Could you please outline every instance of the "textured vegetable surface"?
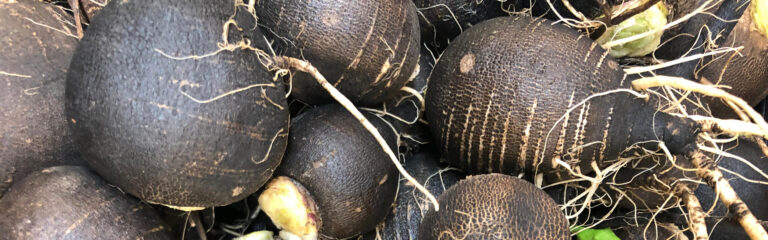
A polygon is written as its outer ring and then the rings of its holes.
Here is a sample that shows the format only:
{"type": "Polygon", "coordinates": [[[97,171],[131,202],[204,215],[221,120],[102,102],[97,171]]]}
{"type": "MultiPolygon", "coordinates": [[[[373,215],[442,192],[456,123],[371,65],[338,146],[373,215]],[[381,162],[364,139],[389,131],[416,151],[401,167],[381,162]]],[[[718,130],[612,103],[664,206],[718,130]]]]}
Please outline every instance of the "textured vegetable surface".
{"type": "Polygon", "coordinates": [[[78,39],[66,34],[69,28],[65,21],[70,20],[65,12],[56,10],[53,5],[36,1],[0,1],[0,86],[0,138],[0,197],[13,182],[24,177],[27,173],[60,164],[80,164],[80,159],[72,157],[74,153],[73,140],[64,115],[64,91],[67,69],[78,39]]]}
{"type": "MultiPolygon", "coordinates": [[[[289,145],[284,158],[274,176],[290,177],[304,187],[317,206],[317,214],[313,220],[317,221],[318,235],[339,238],[352,237],[370,231],[385,218],[395,199],[398,177],[397,171],[384,152],[357,120],[338,105],[325,105],[312,109],[292,119],[292,124],[289,136],[289,145]]],[[[390,146],[396,146],[395,142],[396,136],[383,121],[371,114],[364,114],[380,131],[390,146]]],[[[264,201],[261,195],[259,202],[264,206],[264,201]]],[[[270,216],[274,221],[277,216],[270,216]]]]}
{"type": "Polygon", "coordinates": [[[602,165],[604,160],[615,159],[629,146],[642,141],[662,139],[673,151],[679,151],[695,137],[693,123],[661,113],[656,113],[655,109],[642,100],[624,92],[597,96],[586,102],[589,96],[626,87],[623,73],[617,62],[595,43],[574,30],[547,20],[527,17],[504,17],[486,21],[466,31],[456,39],[441,56],[430,77],[426,100],[426,117],[437,146],[450,163],[470,171],[515,174],[522,172],[548,172],[562,164],[555,162],[558,158],[584,171],[590,171],[592,161],[602,165]]]}
{"type": "MultiPolygon", "coordinates": [[[[289,119],[283,84],[272,80],[273,76],[260,63],[256,54],[246,50],[223,51],[210,55],[219,49],[224,24],[234,12],[234,1],[203,1],[138,0],[125,2],[114,1],[101,11],[91,24],[76,52],[69,73],[66,92],[69,121],[76,133],[83,156],[96,171],[123,190],[148,202],[184,208],[196,208],[225,205],[242,199],[258,190],[271,176],[285,150],[289,119]]],[[[264,38],[259,32],[252,32],[253,27],[241,26],[242,33],[232,26],[226,34],[230,44],[248,37],[255,43],[264,38]]]]}
{"type": "Polygon", "coordinates": [[[471,176],[459,182],[450,188],[438,198],[442,209],[436,212],[431,208],[424,216],[420,228],[419,239],[429,240],[436,239],[570,239],[569,225],[564,215],[552,199],[543,191],[537,188],[533,184],[511,176],[497,174],[471,176]]]}
{"type": "Polygon", "coordinates": [[[0,216],[0,231],[5,239],[171,239],[170,230],[150,206],[124,193],[110,185],[93,172],[83,167],[67,166],[61,166],[44,169],[31,174],[23,180],[15,184],[0,201],[0,216]]]}
{"type": "MultiPolygon", "coordinates": [[[[256,11],[260,19],[259,24],[271,35],[275,36],[276,51],[284,55],[307,60],[317,67],[324,77],[348,98],[357,104],[366,105],[374,105],[393,97],[412,76],[419,60],[420,39],[417,12],[412,2],[408,0],[382,1],[362,1],[351,4],[340,1],[298,1],[274,0],[256,2],[256,11]]],[[[312,77],[304,73],[298,73],[293,78],[292,96],[307,103],[316,104],[331,102],[331,98],[312,77]]]]}

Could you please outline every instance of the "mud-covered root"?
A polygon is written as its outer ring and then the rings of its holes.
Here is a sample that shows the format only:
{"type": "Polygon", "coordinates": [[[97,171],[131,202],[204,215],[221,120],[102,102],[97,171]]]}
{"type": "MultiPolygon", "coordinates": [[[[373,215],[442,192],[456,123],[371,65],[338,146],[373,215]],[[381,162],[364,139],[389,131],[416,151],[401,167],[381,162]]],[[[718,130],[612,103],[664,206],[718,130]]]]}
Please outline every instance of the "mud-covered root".
{"type": "Polygon", "coordinates": [[[762,226],[760,221],[754,216],[748,207],[739,197],[720,171],[713,159],[704,154],[701,150],[695,149],[686,153],[686,156],[697,169],[697,175],[701,178],[717,193],[718,197],[733,215],[733,216],[744,229],[751,239],[768,239],[768,234],[762,226]]]}
{"type": "Polygon", "coordinates": [[[699,240],[706,240],[709,238],[706,224],[705,219],[706,215],[699,200],[695,195],[691,189],[686,186],[681,184],[676,186],[676,192],[680,197],[685,205],[688,211],[689,219],[689,224],[691,232],[693,233],[694,239],[699,240]]]}
{"type": "Polygon", "coordinates": [[[439,205],[435,197],[422,185],[407,172],[400,163],[399,159],[373,124],[357,109],[353,103],[330,83],[313,65],[306,61],[291,57],[283,56],[277,56],[273,58],[275,66],[282,69],[293,69],[310,74],[331,96],[334,99],[352,114],[373,136],[395,165],[401,175],[417,188],[421,192],[427,196],[434,206],[436,210],[439,210],[439,205]]]}

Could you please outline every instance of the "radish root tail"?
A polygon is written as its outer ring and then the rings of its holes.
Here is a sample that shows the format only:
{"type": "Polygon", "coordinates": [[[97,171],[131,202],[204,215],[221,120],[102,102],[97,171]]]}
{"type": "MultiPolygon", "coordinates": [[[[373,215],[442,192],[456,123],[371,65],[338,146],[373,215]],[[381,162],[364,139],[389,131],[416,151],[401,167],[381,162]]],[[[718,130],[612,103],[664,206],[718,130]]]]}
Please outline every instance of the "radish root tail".
{"type": "Polygon", "coordinates": [[[294,69],[312,75],[323,88],[337,101],[355,117],[359,120],[362,125],[371,133],[382,148],[387,154],[402,176],[408,180],[412,184],[421,192],[427,196],[434,206],[437,212],[439,209],[439,205],[435,197],[422,185],[407,172],[400,163],[398,158],[388,145],[382,136],[369,120],[365,118],[362,114],[354,105],[351,101],[340,92],[331,84],[327,80],[316,68],[306,61],[295,58],[284,56],[276,56],[273,63],[278,67],[284,69],[294,69]]]}
{"type": "Polygon", "coordinates": [[[751,239],[755,240],[759,239],[764,240],[768,239],[768,234],[761,224],[753,214],[748,207],[739,197],[720,171],[713,159],[704,154],[701,150],[698,149],[687,152],[686,155],[697,169],[697,175],[705,181],[709,186],[713,188],[722,202],[729,210],[744,229],[751,239]]]}
{"type": "Polygon", "coordinates": [[[689,224],[691,232],[693,233],[694,239],[699,240],[705,240],[709,239],[707,228],[705,221],[706,215],[699,200],[688,187],[683,184],[679,184],[675,187],[677,188],[677,193],[683,201],[688,211],[689,217],[689,224]]]}

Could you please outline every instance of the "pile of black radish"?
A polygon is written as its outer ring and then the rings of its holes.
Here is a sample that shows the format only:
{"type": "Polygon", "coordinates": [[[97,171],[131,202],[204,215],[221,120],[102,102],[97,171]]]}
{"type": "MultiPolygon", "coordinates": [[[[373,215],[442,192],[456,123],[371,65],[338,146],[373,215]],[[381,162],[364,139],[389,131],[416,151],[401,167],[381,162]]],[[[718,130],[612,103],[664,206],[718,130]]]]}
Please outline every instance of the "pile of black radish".
{"type": "Polygon", "coordinates": [[[395,0],[391,1],[179,0],[9,0],[0,2],[0,78],[3,82],[0,160],[0,239],[473,239],[767,239],[768,206],[762,201],[768,194],[768,125],[763,101],[768,93],[768,0],[395,0]]]}
{"type": "Polygon", "coordinates": [[[26,2],[12,3],[0,2],[0,36],[0,81],[2,85],[0,89],[0,123],[0,165],[0,198],[13,182],[21,180],[28,173],[52,166],[64,164],[81,164],[75,155],[72,135],[64,116],[64,97],[67,69],[77,44],[77,40],[68,24],[71,20],[63,10],[51,5],[35,2],[26,2]]]}

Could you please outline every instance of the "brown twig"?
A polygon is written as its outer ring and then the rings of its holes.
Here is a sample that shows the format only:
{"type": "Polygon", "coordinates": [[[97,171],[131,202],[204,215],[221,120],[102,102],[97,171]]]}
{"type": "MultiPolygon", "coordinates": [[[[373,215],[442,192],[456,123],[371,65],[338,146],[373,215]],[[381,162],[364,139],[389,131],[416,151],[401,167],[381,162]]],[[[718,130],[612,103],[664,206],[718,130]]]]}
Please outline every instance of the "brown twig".
{"type": "Polygon", "coordinates": [[[198,214],[198,211],[194,211],[189,213],[191,218],[192,223],[197,230],[201,240],[207,240],[207,237],[201,220],[198,214]]]}
{"type": "Polygon", "coordinates": [[[608,26],[612,26],[620,23],[632,17],[637,14],[641,13],[652,7],[661,0],[649,0],[639,6],[630,9],[622,13],[617,16],[612,16],[612,13],[606,13],[604,17],[598,20],[604,22],[608,26]]]}
{"type": "Polygon", "coordinates": [[[697,175],[705,181],[715,191],[722,202],[729,210],[740,224],[751,239],[755,240],[759,239],[764,240],[768,239],[768,234],[761,224],[753,214],[748,207],[740,198],[729,183],[723,176],[713,159],[704,154],[701,150],[697,149],[685,153],[697,169],[697,175]]]}
{"type": "Polygon", "coordinates": [[[80,10],[80,0],[71,0],[71,4],[70,4],[74,15],[76,28],[77,32],[78,39],[82,39],[83,35],[82,23],[81,18],[82,14],[80,10]]]}
{"type": "Polygon", "coordinates": [[[768,146],[765,141],[761,138],[757,137],[755,137],[754,141],[757,142],[758,145],[761,149],[764,155],[764,156],[768,157],[768,146]]]}

